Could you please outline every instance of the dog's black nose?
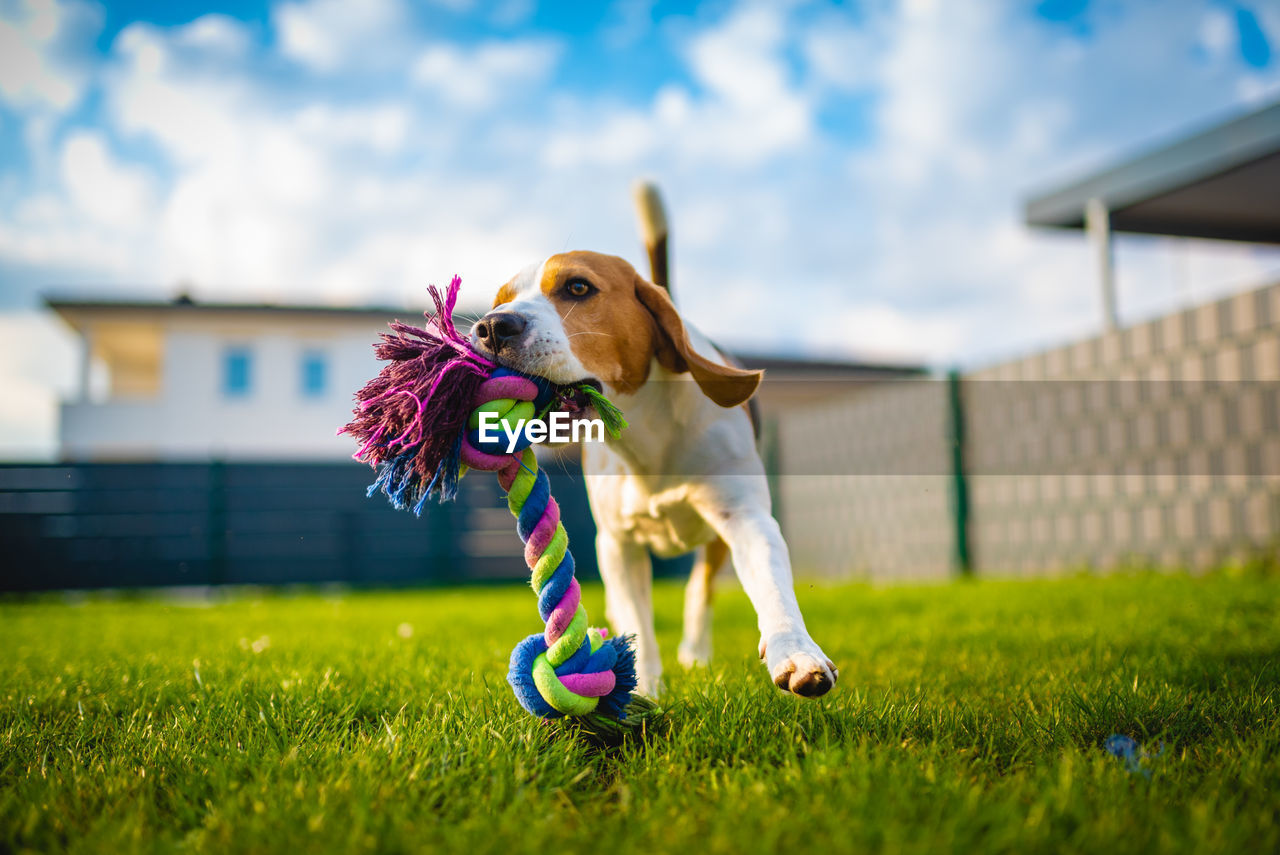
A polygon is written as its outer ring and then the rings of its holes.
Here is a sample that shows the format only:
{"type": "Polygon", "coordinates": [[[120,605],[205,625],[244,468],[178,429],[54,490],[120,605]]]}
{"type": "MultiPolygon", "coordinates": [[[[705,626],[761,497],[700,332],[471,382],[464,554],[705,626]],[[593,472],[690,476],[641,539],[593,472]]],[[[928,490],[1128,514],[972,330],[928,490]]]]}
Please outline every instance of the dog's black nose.
{"type": "Polygon", "coordinates": [[[475,333],[480,342],[495,353],[499,352],[503,346],[512,342],[524,332],[527,324],[526,319],[518,314],[510,312],[495,312],[487,315],[477,322],[475,326],[475,333]]]}

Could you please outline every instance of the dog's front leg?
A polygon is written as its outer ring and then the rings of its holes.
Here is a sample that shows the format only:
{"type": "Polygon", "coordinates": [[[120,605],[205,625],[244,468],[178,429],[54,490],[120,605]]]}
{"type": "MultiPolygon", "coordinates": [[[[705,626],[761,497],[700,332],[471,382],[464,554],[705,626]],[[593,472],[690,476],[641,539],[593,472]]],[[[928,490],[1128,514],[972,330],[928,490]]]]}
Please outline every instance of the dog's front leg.
{"type": "Polygon", "coordinates": [[[769,511],[767,483],[748,476],[728,476],[700,492],[696,503],[701,514],[729,546],[736,572],[757,614],[761,638],[759,651],[775,684],[780,688],[807,697],[820,696],[830,690],[838,676],[838,670],[808,634],[795,596],[788,549],[778,524],[769,511]]]}
{"type": "Polygon", "coordinates": [[[612,631],[618,634],[632,634],[635,640],[636,668],[639,693],[651,696],[659,694],[662,688],[661,678],[662,668],[655,632],[652,599],[652,570],[650,557],[646,549],[633,541],[619,537],[602,525],[598,530],[596,541],[599,570],[605,586],[606,612],[612,631]]]}

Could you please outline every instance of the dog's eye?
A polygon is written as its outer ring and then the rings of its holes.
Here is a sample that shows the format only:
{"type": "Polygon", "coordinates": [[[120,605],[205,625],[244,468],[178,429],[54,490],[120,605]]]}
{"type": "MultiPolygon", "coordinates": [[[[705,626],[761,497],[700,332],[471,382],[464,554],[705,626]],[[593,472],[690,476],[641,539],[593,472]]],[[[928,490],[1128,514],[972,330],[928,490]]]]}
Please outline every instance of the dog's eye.
{"type": "Polygon", "coordinates": [[[572,279],[567,282],[565,286],[566,292],[571,296],[577,298],[582,298],[587,296],[595,290],[593,286],[585,280],[581,279],[572,279]]]}

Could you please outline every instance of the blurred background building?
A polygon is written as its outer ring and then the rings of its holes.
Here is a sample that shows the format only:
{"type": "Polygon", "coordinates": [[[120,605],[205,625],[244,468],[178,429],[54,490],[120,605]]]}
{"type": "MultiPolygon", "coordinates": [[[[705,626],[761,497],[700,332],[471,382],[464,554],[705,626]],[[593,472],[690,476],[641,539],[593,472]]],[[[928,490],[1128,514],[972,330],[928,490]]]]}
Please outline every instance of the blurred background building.
{"type": "Polygon", "coordinates": [[[170,302],[50,298],[46,304],[78,335],[82,346],[79,385],[72,400],[62,402],[58,427],[60,456],[65,461],[162,460],[333,460],[350,453],[349,443],[334,435],[350,413],[352,394],[378,369],[370,345],[398,313],[388,308],[347,308],[253,304],[208,304],[181,295],[170,302]],[[94,377],[99,368],[104,377],[102,396],[94,395],[94,377]]]}

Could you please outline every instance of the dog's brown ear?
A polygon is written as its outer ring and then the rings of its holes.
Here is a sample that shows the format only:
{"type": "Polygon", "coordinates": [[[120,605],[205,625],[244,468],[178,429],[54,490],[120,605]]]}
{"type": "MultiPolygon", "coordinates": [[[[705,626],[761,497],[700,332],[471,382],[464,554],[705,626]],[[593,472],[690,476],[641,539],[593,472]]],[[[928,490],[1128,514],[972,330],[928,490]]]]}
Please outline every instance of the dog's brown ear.
{"type": "Polygon", "coordinates": [[[742,404],[754,394],[761,381],[763,372],[725,366],[704,357],[693,349],[680,316],[666,291],[637,276],[635,285],[637,297],[653,317],[657,328],[656,355],[661,365],[668,370],[678,373],[688,371],[703,392],[718,405],[728,408],[742,404]]]}

